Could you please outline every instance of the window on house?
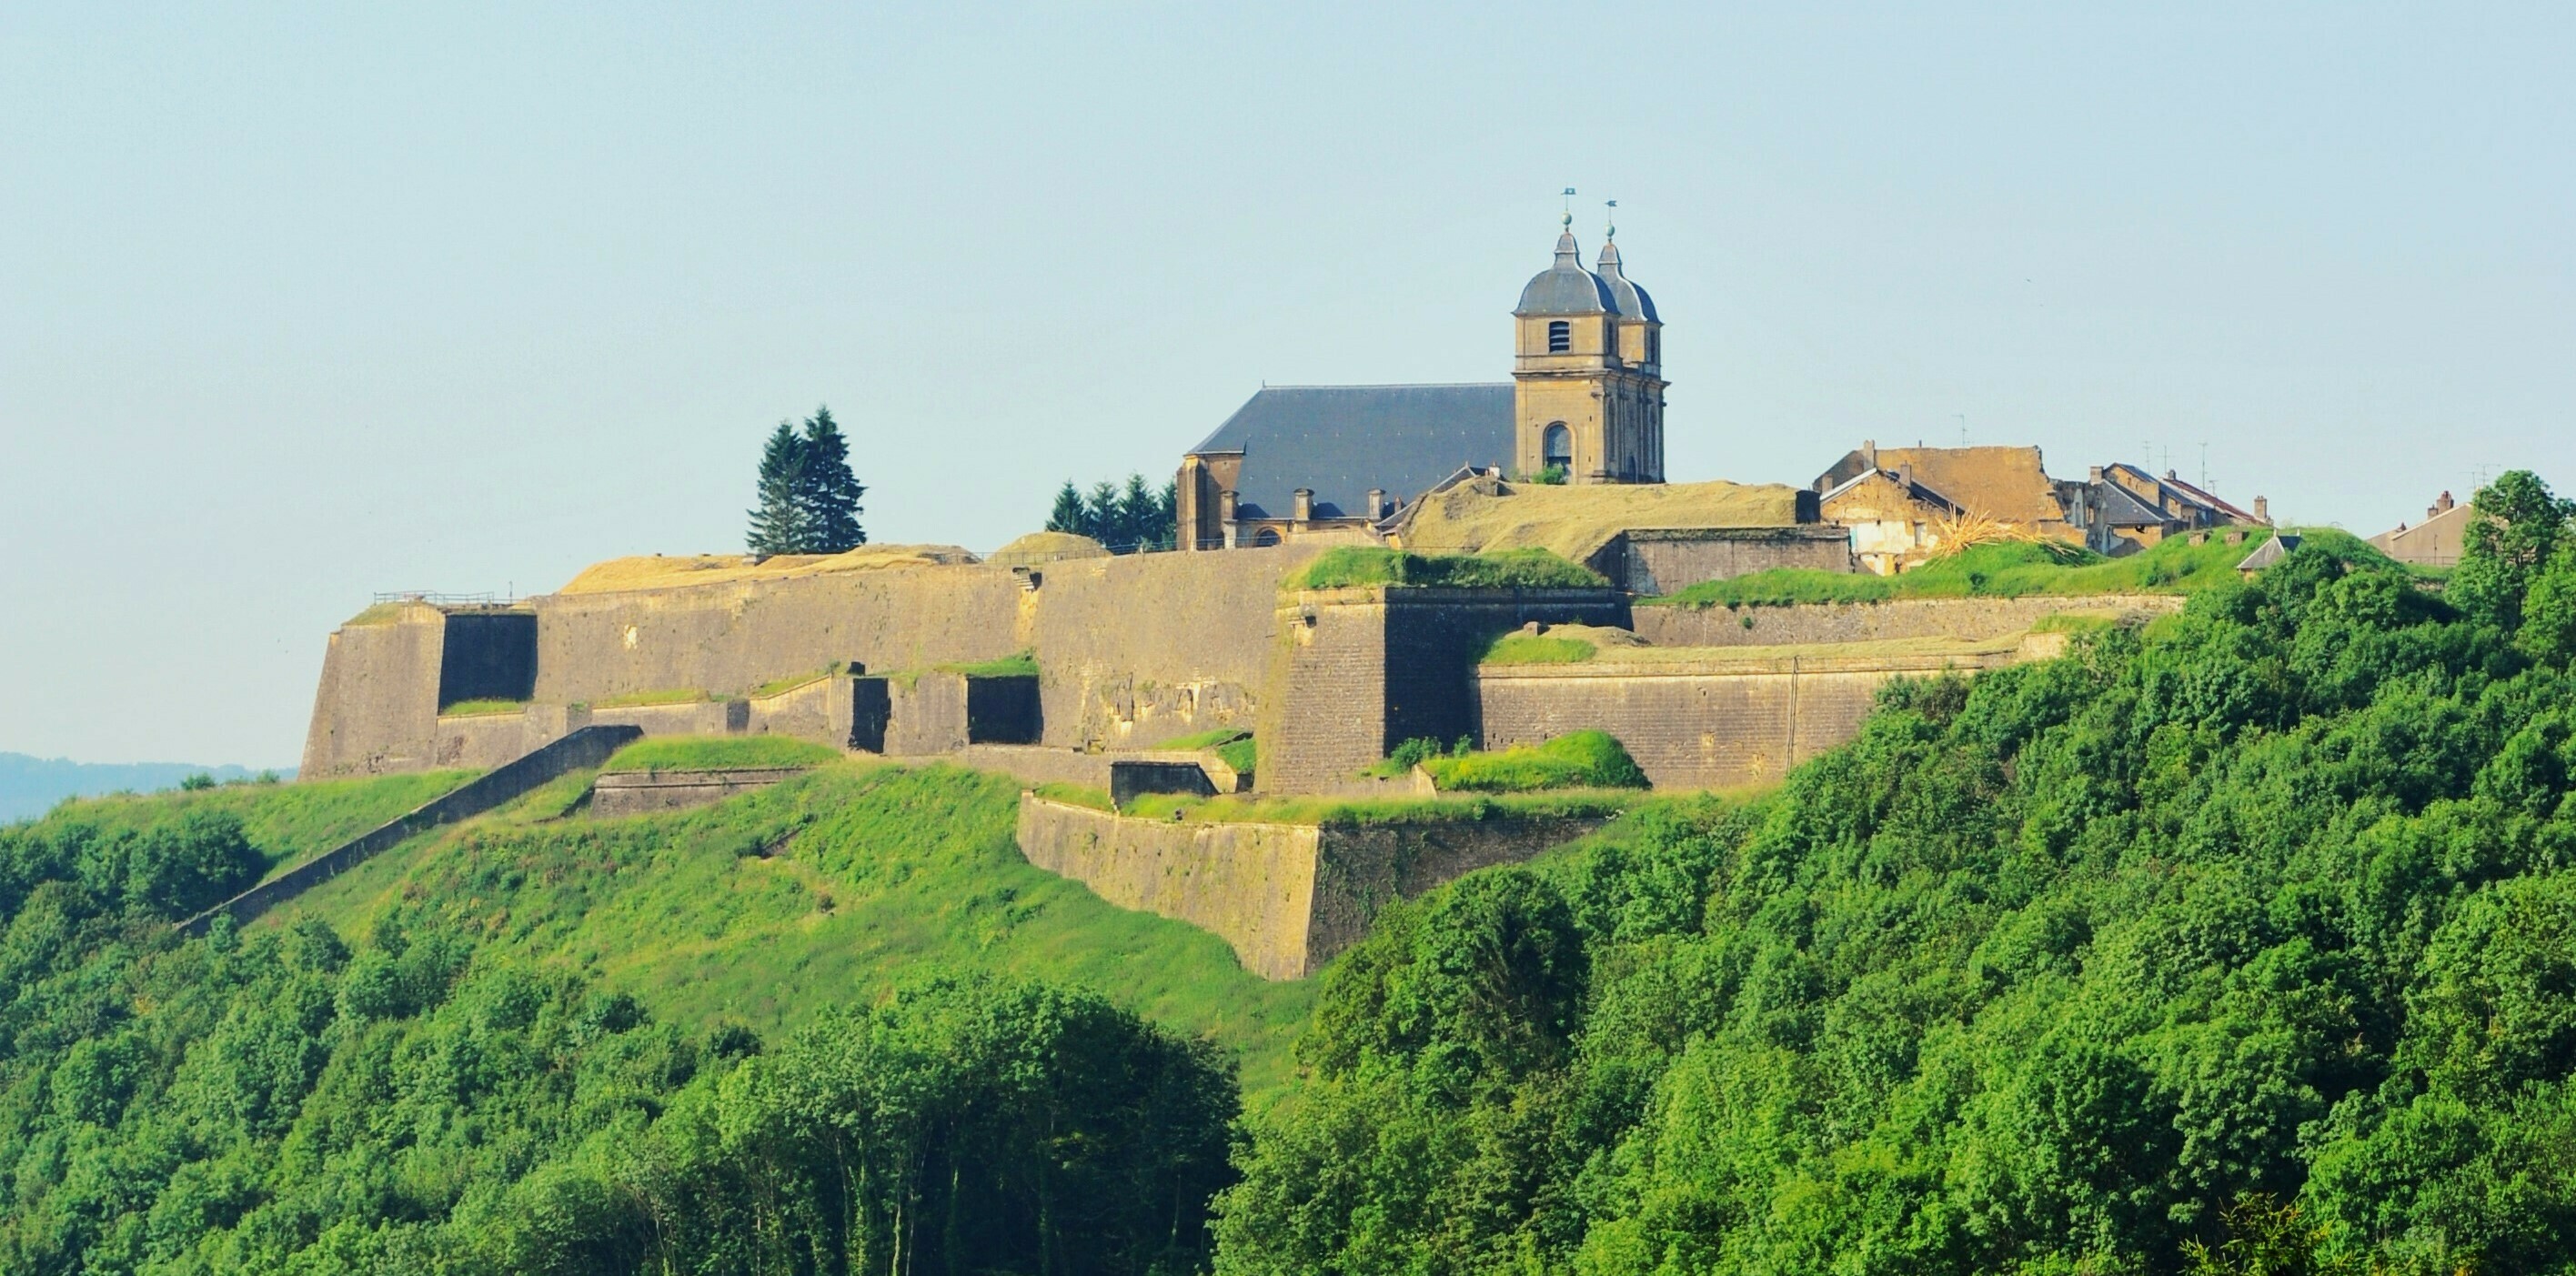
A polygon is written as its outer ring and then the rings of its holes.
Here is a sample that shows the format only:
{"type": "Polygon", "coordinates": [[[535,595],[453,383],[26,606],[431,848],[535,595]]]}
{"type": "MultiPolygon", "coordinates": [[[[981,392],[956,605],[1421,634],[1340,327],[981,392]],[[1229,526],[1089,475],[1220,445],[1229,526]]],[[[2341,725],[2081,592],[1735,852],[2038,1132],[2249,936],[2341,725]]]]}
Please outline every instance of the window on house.
{"type": "Polygon", "coordinates": [[[1254,543],[1256,547],[1269,547],[1279,545],[1282,539],[1279,533],[1274,529],[1265,527],[1259,530],[1255,536],[1254,543]]]}
{"type": "Polygon", "coordinates": [[[1572,452],[1570,431],[1562,422],[1549,424],[1543,432],[1542,468],[1572,467],[1572,452]]]}
{"type": "Polygon", "coordinates": [[[1548,329],[1548,349],[1550,353],[1560,353],[1569,352],[1571,348],[1570,322],[1562,320],[1549,322],[1548,329]]]}
{"type": "Polygon", "coordinates": [[[1660,335],[1658,330],[1649,328],[1646,333],[1645,340],[1646,362],[1653,364],[1660,364],[1660,335]]]}

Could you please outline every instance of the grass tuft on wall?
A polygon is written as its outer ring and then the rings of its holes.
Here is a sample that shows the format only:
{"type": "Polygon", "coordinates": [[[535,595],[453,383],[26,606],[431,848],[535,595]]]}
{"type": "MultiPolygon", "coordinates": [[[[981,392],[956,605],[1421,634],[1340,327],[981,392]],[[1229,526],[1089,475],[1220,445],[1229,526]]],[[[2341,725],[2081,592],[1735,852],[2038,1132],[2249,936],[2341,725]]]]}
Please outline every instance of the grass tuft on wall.
{"type": "Polygon", "coordinates": [[[609,771],[715,770],[749,768],[811,767],[837,761],[845,755],[826,745],[779,735],[748,735],[744,736],[674,736],[643,739],[616,752],[602,768],[609,771]]]}
{"type": "Polygon", "coordinates": [[[1610,584],[1603,576],[1545,549],[1516,549],[1487,554],[1420,554],[1374,547],[1346,546],[1329,550],[1287,578],[1286,589],[1317,589],[1377,586],[1474,588],[1599,588],[1610,584]]]}
{"type": "Polygon", "coordinates": [[[1648,787],[1648,780],[1616,737],[1598,730],[1582,730],[1558,736],[1536,745],[1520,745],[1497,751],[1472,751],[1459,755],[1426,757],[1420,764],[1443,791],[1517,793],[1584,788],[1639,789],[1648,787]]]}

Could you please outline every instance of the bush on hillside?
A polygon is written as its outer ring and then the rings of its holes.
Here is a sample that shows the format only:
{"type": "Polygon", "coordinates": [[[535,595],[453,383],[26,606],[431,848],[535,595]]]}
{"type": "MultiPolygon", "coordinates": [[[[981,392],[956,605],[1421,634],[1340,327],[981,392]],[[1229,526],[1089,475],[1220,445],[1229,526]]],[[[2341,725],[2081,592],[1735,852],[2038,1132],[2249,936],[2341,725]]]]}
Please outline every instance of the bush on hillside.
{"type": "Polygon", "coordinates": [[[1543,549],[1517,549],[1485,554],[1418,554],[1376,547],[1348,546],[1331,549],[1288,578],[1287,589],[1318,589],[1373,586],[1480,588],[1578,588],[1607,586],[1609,582],[1599,574],[1543,549]]]}
{"type": "MultiPolygon", "coordinates": [[[[1333,968],[1301,1054],[1316,1071],[1300,1102],[1258,1118],[1241,1184],[1222,1203],[1220,1271],[1491,1270],[1826,1272],[1856,1261],[1874,1270],[1949,1274],[2228,1269],[2562,1271],[2576,1263],[2576,876],[2576,654],[2532,633],[2549,590],[2576,592],[2576,549],[2524,553],[2523,571],[2463,564],[2490,592],[2458,611],[2344,538],[2318,537],[2252,583],[2215,582],[2157,626],[2085,635],[2066,659],[1894,686],[1857,740],[1796,770],[1778,793],[1747,804],[1699,798],[1637,811],[1610,836],[1528,866],[1487,871],[1396,910],[1333,968]]],[[[2564,529],[2562,511],[2529,501],[2546,526],[2496,541],[2528,546],[2564,529]]]]}

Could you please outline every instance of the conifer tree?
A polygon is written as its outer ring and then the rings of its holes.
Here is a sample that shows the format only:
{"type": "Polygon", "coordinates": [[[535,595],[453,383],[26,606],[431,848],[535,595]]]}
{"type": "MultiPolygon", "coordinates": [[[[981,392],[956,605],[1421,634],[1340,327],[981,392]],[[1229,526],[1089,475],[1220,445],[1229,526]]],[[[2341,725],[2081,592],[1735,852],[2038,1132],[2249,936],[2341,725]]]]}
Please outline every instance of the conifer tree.
{"type": "Polygon", "coordinates": [[[847,442],[826,406],[819,406],[815,415],[806,419],[801,443],[805,454],[796,496],[808,538],[800,552],[826,554],[845,552],[867,542],[858,518],[865,489],[849,466],[847,442]]]}
{"type": "Polygon", "coordinates": [[[756,508],[749,511],[750,523],[746,546],[752,554],[762,556],[802,552],[809,537],[804,508],[798,498],[806,466],[805,443],[790,422],[782,419],[767,440],[759,465],[756,508]]]}
{"type": "Polygon", "coordinates": [[[1118,490],[1112,482],[1102,481],[1093,486],[1088,494],[1085,505],[1085,533],[1115,551],[1120,548],[1118,537],[1120,518],[1118,490]]]}
{"type": "Polygon", "coordinates": [[[1068,478],[1056,495],[1052,509],[1044,526],[1045,531],[1084,535],[1086,524],[1083,498],[1073,481],[1068,478]]]}

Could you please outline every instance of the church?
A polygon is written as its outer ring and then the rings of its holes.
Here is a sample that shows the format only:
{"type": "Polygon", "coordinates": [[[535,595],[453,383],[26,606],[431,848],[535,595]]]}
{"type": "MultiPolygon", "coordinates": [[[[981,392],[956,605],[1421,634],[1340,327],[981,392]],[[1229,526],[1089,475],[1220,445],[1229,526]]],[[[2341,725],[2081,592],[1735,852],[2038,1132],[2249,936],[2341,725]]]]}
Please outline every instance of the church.
{"type": "Polygon", "coordinates": [[[1664,482],[1660,320],[1650,295],[1626,277],[1611,227],[1593,269],[1585,269],[1567,214],[1551,266],[1529,279],[1513,312],[1515,355],[1512,381],[1462,384],[1264,387],[1183,458],[1177,477],[1178,544],[1202,550],[1273,545],[1296,539],[1366,540],[1420,495],[1466,473],[1497,472],[1538,482],[1652,484],[1664,482]]]}

